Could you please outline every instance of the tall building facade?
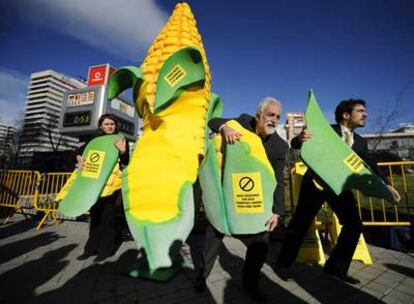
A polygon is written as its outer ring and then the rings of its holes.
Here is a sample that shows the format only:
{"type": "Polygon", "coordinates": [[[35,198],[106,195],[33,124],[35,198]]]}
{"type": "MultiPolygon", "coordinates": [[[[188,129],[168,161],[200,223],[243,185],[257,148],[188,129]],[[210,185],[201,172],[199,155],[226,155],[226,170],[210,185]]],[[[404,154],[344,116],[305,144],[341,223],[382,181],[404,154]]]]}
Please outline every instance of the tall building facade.
{"type": "Polygon", "coordinates": [[[305,125],[305,118],[304,113],[296,112],[288,112],[286,115],[287,117],[285,126],[286,130],[286,138],[288,143],[290,144],[291,139],[299,134],[305,125]]]}
{"type": "Polygon", "coordinates": [[[34,152],[44,152],[68,150],[76,149],[79,139],[68,136],[62,136],[59,132],[58,126],[61,114],[62,104],[65,90],[80,89],[86,87],[86,84],[79,80],[64,75],[51,70],[37,72],[32,74],[27,95],[26,108],[23,122],[21,139],[20,152],[20,157],[32,157],[34,152]]]}

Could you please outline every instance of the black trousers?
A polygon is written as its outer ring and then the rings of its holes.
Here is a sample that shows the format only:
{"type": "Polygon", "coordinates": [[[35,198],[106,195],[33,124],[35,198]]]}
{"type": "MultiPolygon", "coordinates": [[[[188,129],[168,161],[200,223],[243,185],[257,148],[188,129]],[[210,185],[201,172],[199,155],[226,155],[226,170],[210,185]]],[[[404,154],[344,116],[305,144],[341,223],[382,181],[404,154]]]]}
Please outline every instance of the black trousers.
{"type": "MultiPolygon", "coordinates": [[[[261,269],[264,263],[268,249],[268,233],[267,232],[251,235],[244,235],[234,236],[247,245],[247,249],[243,271],[243,285],[252,288],[257,288],[261,269]]],[[[205,238],[202,257],[202,265],[200,271],[205,279],[210,273],[217,258],[218,254],[224,235],[209,225],[206,230],[205,238]]]]}
{"type": "Polygon", "coordinates": [[[84,250],[85,253],[90,255],[95,254],[102,257],[106,257],[111,255],[115,247],[115,242],[120,240],[122,231],[119,231],[119,226],[116,219],[117,206],[116,201],[121,191],[116,191],[113,195],[99,198],[97,202],[90,210],[90,225],[89,236],[86,244],[84,250]]]}
{"type": "Polygon", "coordinates": [[[322,205],[326,201],[336,214],[342,227],[337,243],[325,265],[325,272],[341,276],[345,276],[347,273],[362,230],[362,223],[358,213],[357,204],[352,191],[346,191],[337,196],[331,191],[324,190],[322,191],[318,190],[314,184],[310,175],[306,174],[303,179],[300,191],[298,203],[296,210],[287,228],[287,236],[282,245],[281,250],[277,259],[277,263],[285,267],[290,267],[296,259],[304,238],[311,224],[322,205]]]}

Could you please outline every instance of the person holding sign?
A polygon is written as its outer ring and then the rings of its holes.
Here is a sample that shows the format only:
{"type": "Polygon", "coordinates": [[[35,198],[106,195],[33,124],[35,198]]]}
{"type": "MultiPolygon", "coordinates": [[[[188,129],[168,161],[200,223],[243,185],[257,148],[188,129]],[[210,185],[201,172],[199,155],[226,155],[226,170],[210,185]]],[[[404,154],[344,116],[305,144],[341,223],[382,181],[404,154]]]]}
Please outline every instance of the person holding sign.
{"type": "MultiPolygon", "coordinates": [[[[362,230],[362,223],[358,212],[357,203],[352,192],[348,189],[337,195],[327,186],[322,187],[318,184],[319,180],[311,169],[307,170],[302,180],[297,207],[287,229],[287,236],[283,242],[277,261],[277,269],[286,276],[290,267],[296,259],[307,231],[323,203],[327,202],[336,214],[342,226],[337,242],[324,266],[324,273],[335,278],[351,284],[358,284],[360,280],[347,275],[348,270],[362,230]]],[[[369,159],[367,141],[354,131],[358,128],[364,127],[367,118],[366,101],[359,99],[350,99],[340,102],[337,106],[335,112],[335,119],[337,124],[331,125],[334,130],[342,139],[360,158],[370,165],[373,171],[387,183],[387,179],[378,168],[375,162],[369,159]]],[[[303,143],[311,138],[313,134],[304,128],[298,136],[292,139],[291,146],[296,149],[300,149],[303,143]]],[[[393,194],[397,202],[400,198],[398,192],[388,184],[388,188],[393,194]]]]}
{"type": "MultiPolygon", "coordinates": [[[[97,255],[95,261],[102,261],[114,253],[116,241],[120,240],[122,229],[116,221],[116,213],[121,197],[121,191],[117,190],[113,194],[104,197],[100,197],[90,210],[90,225],[89,236],[82,255],[76,259],[83,260],[93,255],[97,255]]],[[[116,117],[110,114],[104,114],[99,118],[98,123],[100,136],[119,133],[119,125],[116,117]]],[[[117,137],[114,142],[115,147],[119,150],[119,158],[118,165],[121,170],[128,165],[129,159],[129,145],[125,138],[117,137]]],[[[76,152],[77,165],[80,170],[84,168],[85,164],[85,159],[83,159],[82,154],[88,143],[84,143],[76,152]]],[[[95,153],[97,155],[90,155],[91,158],[95,157],[98,163],[99,154],[95,153]]],[[[95,159],[91,159],[93,162],[95,159]]]]}
{"type": "MultiPolygon", "coordinates": [[[[222,137],[226,144],[234,144],[241,139],[242,134],[231,127],[226,123],[231,120],[235,120],[244,128],[260,137],[262,143],[268,159],[274,171],[277,182],[277,187],[273,194],[273,201],[272,214],[266,223],[267,231],[273,231],[278,225],[281,217],[284,213],[284,178],[283,171],[285,166],[286,156],[288,145],[276,132],[276,128],[279,122],[282,110],[280,102],[271,97],[267,97],[258,104],[257,109],[256,116],[254,117],[247,114],[243,114],[237,118],[230,119],[214,118],[210,120],[208,124],[211,130],[217,133],[221,133],[222,137]]],[[[249,234],[237,236],[246,241],[247,245],[246,260],[243,269],[243,286],[247,293],[255,300],[261,300],[264,298],[258,288],[258,284],[261,268],[264,263],[268,248],[267,240],[268,236],[268,232],[258,233],[253,232],[249,234]]],[[[211,271],[218,254],[224,235],[218,231],[210,224],[207,229],[205,237],[203,252],[203,264],[198,271],[194,289],[199,292],[203,291],[206,287],[205,280],[211,271]]],[[[238,184],[242,190],[248,191],[254,186],[254,181],[248,177],[240,177],[238,184]]]]}

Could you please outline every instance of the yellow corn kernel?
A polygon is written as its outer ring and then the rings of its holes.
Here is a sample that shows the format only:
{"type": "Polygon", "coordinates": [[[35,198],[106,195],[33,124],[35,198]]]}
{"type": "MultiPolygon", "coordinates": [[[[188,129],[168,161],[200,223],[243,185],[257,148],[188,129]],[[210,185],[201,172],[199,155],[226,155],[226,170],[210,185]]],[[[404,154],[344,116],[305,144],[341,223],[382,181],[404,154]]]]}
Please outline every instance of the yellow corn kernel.
{"type": "Polygon", "coordinates": [[[196,22],[194,17],[188,4],[184,3],[179,3],[176,7],[168,21],[160,33],[156,38],[152,46],[150,47],[146,57],[141,67],[148,85],[147,91],[150,95],[147,100],[151,108],[153,108],[155,99],[157,80],[158,73],[164,63],[172,54],[180,49],[187,47],[194,47],[198,49],[202,56],[206,74],[206,83],[204,88],[205,92],[204,96],[208,98],[210,90],[210,77],[209,72],[210,70],[207,61],[206,56],[200,35],[196,27],[196,22]]]}

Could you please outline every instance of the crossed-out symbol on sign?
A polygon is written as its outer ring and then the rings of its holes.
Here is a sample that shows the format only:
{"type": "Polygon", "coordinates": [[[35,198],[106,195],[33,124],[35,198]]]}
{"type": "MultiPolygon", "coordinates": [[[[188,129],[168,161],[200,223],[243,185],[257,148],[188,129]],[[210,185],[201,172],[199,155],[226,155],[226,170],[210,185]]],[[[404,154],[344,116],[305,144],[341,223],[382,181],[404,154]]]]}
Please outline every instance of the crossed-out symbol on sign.
{"type": "Polygon", "coordinates": [[[242,177],[239,182],[239,187],[244,191],[248,192],[252,190],[254,188],[255,184],[252,178],[248,177],[242,177]]]}
{"type": "Polygon", "coordinates": [[[89,159],[90,159],[90,161],[94,163],[98,161],[100,157],[98,153],[92,153],[89,159]]]}

